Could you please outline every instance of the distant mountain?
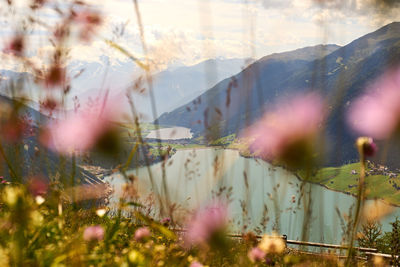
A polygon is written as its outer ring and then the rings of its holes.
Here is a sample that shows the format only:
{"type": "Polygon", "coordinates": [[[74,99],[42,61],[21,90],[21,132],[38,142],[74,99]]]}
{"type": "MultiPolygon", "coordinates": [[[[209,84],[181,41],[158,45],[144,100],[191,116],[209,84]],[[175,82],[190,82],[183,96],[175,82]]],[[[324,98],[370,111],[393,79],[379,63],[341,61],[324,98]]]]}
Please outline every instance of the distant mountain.
{"type": "Polygon", "coordinates": [[[158,113],[161,114],[167,111],[170,111],[197,97],[222,80],[240,72],[245,67],[245,63],[243,59],[210,59],[192,66],[180,67],[170,71],[168,69],[154,75],[154,94],[158,113]]]}
{"type": "Polygon", "coordinates": [[[361,94],[366,85],[383,72],[386,68],[392,64],[400,62],[400,23],[392,23],[372,33],[366,35],[341,48],[334,46],[323,46],[309,47],[285,53],[268,56],[257,61],[238,74],[221,82],[203,94],[195,101],[190,102],[171,112],[166,113],[159,117],[159,123],[166,125],[174,125],[188,127],[197,135],[207,135],[213,138],[239,132],[259,118],[263,112],[277,97],[314,90],[318,90],[333,101],[331,107],[332,111],[328,120],[326,134],[328,142],[327,165],[335,165],[357,159],[357,153],[354,147],[355,136],[349,129],[345,122],[344,114],[355,98],[361,94]]]}
{"type": "Polygon", "coordinates": [[[178,125],[192,128],[195,133],[203,134],[210,123],[208,120],[214,115],[223,118],[218,118],[219,124],[219,130],[221,134],[229,134],[244,127],[244,120],[254,119],[260,116],[266,103],[272,101],[276,96],[280,95],[286,91],[281,89],[283,84],[294,74],[303,70],[314,60],[337,50],[340,47],[336,45],[319,45],[312,47],[308,47],[288,52],[274,54],[264,57],[250,65],[238,74],[222,81],[203,94],[197,99],[171,112],[163,114],[159,119],[159,123],[167,125],[178,125]]]}
{"type": "MultiPolygon", "coordinates": [[[[146,81],[143,71],[138,68],[133,62],[123,62],[119,61],[110,63],[109,58],[103,57],[100,62],[84,63],[86,62],[74,62],[69,65],[68,69],[72,76],[76,76],[72,83],[73,92],[72,95],[77,95],[84,104],[90,98],[94,98],[100,96],[104,96],[105,89],[110,89],[111,96],[117,97],[121,98],[121,103],[126,111],[130,111],[127,100],[125,96],[125,89],[131,88],[136,78],[142,77],[142,81],[141,88],[145,89],[144,95],[138,92],[134,93],[133,100],[137,110],[150,121],[153,117],[150,98],[146,81]]],[[[154,74],[152,78],[153,82],[153,91],[158,115],[176,108],[188,101],[193,99],[221,80],[240,72],[245,63],[243,59],[212,59],[190,66],[172,67],[160,72],[154,74]],[[213,70],[210,74],[210,65],[213,70]]]]}

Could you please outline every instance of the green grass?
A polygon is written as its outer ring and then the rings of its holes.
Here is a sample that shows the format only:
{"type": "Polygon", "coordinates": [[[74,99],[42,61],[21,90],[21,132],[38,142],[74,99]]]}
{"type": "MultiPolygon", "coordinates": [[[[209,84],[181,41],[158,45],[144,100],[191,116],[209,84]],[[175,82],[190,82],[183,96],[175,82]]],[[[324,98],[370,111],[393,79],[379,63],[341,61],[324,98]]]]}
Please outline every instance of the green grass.
{"type": "MultiPolygon", "coordinates": [[[[169,145],[172,149],[177,149],[175,150],[184,149],[198,148],[202,148],[206,147],[206,146],[198,144],[192,143],[194,144],[185,144],[187,145],[182,144],[178,144],[162,142],[161,145],[163,147],[165,147],[169,145]]],[[[152,142],[151,143],[147,143],[151,146],[156,148],[158,147],[158,143],[152,142]]]]}
{"type": "Polygon", "coordinates": [[[222,146],[227,146],[231,144],[235,141],[236,135],[237,134],[232,134],[218,139],[212,142],[211,145],[222,146]]]}
{"type": "MultiPolygon", "coordinates": [[[[357,189],[359,174],[353,175],[350,171],[355,170],[359,173],[360,167],[360,163],[354,163],[336,167],[328,167],[320,169],[317,173],[307,179],[303,171],[297,173],[300,177],[309,181],[323,185],[330,189],[353,194],[357,194],[357,189]],[[348,185],[352,186],[350,189],[348,185]]],[[[370,175],[366,177],[366,197],[371,199],[376,198],[382,199],[394,205],[400,205],[400,191],[397,191],[389,182],[390,179],[400,185],[400,178],[398,177],[389,179],[389,176],[381,175],[370,175]]]]}
{"type": "MultiPolygon", "coordinates": [[[[129,136],[134,137],[136,136],[136,127],[135,125],[130,123],[125,123],[115,122],[113,123],[118,126],[121,131],[121,137],[129,139],[129,136]]],[[[156,125],[155,125],[151,123],[141,123],[140,126],[141,133],[142,137],[146,137],[151,131],[156,129],[156,125]]],[[[159,129],[165,128],[163,126],[159,126],[159,129]]]]}

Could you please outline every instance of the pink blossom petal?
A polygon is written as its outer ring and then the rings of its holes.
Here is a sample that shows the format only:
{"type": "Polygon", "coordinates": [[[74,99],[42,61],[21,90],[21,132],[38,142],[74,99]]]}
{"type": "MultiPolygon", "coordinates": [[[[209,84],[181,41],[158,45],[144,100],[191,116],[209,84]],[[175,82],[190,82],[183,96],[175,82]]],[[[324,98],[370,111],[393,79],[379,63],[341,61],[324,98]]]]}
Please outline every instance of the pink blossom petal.
{"type": "Polygon", "coordinates": [[[364,135],[370,136],[377,139],[384,139],[388,138],[396,131],[399,126],[400,118],[400,68],[389,71],[376,80],[372,85],[367,88],[367,93],[356,100],[349,110],[348,117],[348,124],[357,132],[364,135]]]}

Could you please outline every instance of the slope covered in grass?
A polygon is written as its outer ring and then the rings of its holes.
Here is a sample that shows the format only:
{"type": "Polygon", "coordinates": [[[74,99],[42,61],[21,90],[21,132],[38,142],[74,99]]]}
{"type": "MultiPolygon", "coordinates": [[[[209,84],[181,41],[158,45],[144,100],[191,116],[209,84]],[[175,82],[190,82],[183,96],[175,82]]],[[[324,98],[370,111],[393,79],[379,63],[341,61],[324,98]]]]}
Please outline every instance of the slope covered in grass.
{"type": "MultiPolygon", "coordinates": [[[[305,179],[311,182],[320,184],[330,189],[348,193],[355,195],[357,192],[360,164],[359,162],[348,164],[338,167],[328,167],[320,169],[320,170],[308,179],[305,174],[301,172],[297,173],[302,179],[305,179]]],[[[382,199],[391,204],[400,205],[400,189],[395,188],[400,184],[400,177],[386,168],[382,166],[380,167],[369,162],[368,165],[366,181],[366,197],[370,199],[378,198],[382,199]]]]}

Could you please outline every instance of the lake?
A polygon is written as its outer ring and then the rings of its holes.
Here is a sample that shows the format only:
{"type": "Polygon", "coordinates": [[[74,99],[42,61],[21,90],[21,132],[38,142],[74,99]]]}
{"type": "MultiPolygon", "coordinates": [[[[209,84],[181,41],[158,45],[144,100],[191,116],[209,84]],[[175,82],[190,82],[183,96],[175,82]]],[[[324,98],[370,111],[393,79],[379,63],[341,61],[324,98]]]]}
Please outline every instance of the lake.
{"type": "MultiPolygon", "coordinates": [[[[231,202],[229,206],[230,216],[233,220],[232,231],[241,231],[243,224],[248,225],[248,229],[254,229],[260,225],[266,206],[268,219],[267,228],[262,231],[268,233],[277,228],[281,234],[286,234],[290,240],[301,240],[302,234],[302,226],[304,214],[303,205],[298,205],[301,181],[293,174],[280,167],[275,167],[268,163],[260,160],[241,157],[237,150],[228,150],[207,148],[192,150],[178,150],[166,164],[166,182],[170,197],[172,202],[179,203],[183,210],[192,210],[209,202],[219,191],[222,196],[230,195],[231,202]],[[243,206],[247,212],[248,216],[243,216],[243,206]],[[233,188],[229,193],[229,187],[233,188]]],[[[311,190],[312,202],[312,215],[310,219],[309,236],[309,241],[340,244],[342,236],[342,222],[349,213],[350,208],[355,205],[356,199],[352,196],[339,192],[329,190],[320,185],[307,183],[304,190],[311,190]]],[[[139,177],[137,188],[138,192],[149,193],[151,188],[147,168],[142,167],[129,172],[139,177]]],[[[161,191],[162,177],[161,162],[150,167],[156,186],[157,191],[161,191]]],[[[116,196],[111,202],[115,201],[118,196],[123,179],[120,174],[116,174],[107,178],[115,187],[116,196]]],[[[396,208],[392,214],[381,221],[384,231],[388,231],[392,228],[389,223],[393,221],[396,215],[400,216],[400,209],[396,208]]]]}
{"type": "Polygon", "coordinates": [[[192,134],[190,129],[189,128],[181,127],[173,127],[171,128],[164,128],[157,130],[153,130],[145,137],[147,138],[156,139],[167,140],[171,140],[188,139],[192,138],[192,134]]]}

